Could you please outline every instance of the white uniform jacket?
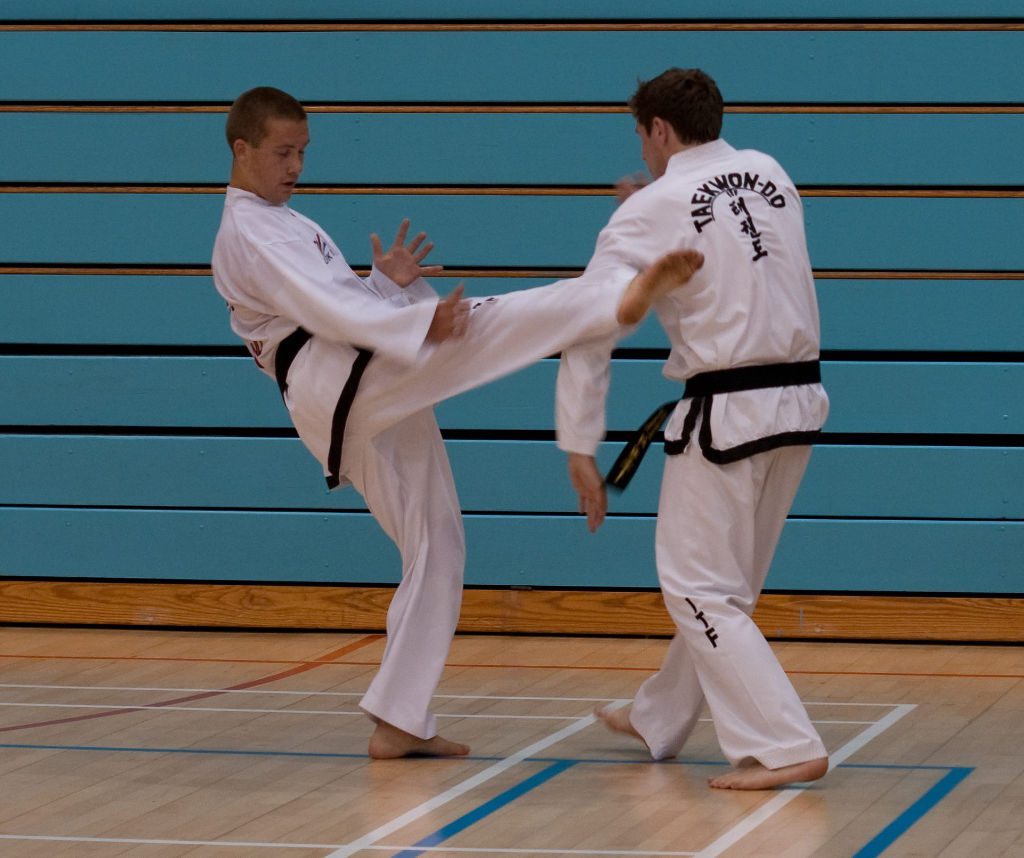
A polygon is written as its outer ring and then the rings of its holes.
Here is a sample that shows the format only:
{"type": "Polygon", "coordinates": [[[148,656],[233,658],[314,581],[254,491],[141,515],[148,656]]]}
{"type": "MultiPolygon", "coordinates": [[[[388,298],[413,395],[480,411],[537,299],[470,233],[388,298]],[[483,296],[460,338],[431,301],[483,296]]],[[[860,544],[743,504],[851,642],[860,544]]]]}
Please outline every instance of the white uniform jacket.
{"type": "MultiPolygon", "coordinates": [[[[693,248],[705,254],[705,265],[689,282],[654,305],[658,316],[672,347],[663,374],[680,382],[701,373],[732,368],[817,361],[820,337],[816,295],[806,246],[801,200],[792,182],[775,159],[754,150],[737,150],[720,138],[673,155],[663,176],[627,198],[601,232],[587,274],[630,266],[640,270],[671,249],[693,248]]],[[[797,440],[821,428],[828,413],[828,400],[820,382],[714,394],[702,415],[702,448],[709,459],[720,460],[715,452],[734,451],[734,458],[797,440]]],[[[614,338],[575,347],[563,353],[557,387],[558,444],[562,450],[593,455],[605,432],[605,404],[609,383],[609,361],[614,338]]],[[[664,433],[668,441],[680,439],[690,403],[684,400],[674,410],[664,433]]]]}
{"type": "Polygon", "coordinates": [[[259,368],[281,384],[296,353],[294,345],[284,360],[282,378],[276,377],[275,360],[280,344],[300,327],[313,336],[309,345],[303,343],[291,374],[292,384],[281,392],[300,438],[323,465],[330,488],[347,483],[339,474],[341,441],[348,405],[341,406],[346,392],[353,394],[371,353],[399,364],[412,364],[426,348],[425,339],[438,300],[436,293],[422,277],[404,289],[374,267],[365,281],[354,273],[326,232],[314,222],[284,205],[274,205],[249,192],[229,186],[213,253],[213,278],[217,289],[229,306],[232,330],[245,341],[259,368]]]}
{"type": "Polygon", "coordinates": [[[221,224],[215,241],[212,264],[215,287],[228,304],[232,329],[244,340],[260,368],[274,378],[274,357],[278,344],[298,327],[349,349],[353,361],[358,346],[407,364],[414,361],[423,346],[438,296],[422,278],[404,290],[375,268],[365,281],[354,273],[322,227],[285,205],[272,205],[255,194],[228,186],[221,224]]]}

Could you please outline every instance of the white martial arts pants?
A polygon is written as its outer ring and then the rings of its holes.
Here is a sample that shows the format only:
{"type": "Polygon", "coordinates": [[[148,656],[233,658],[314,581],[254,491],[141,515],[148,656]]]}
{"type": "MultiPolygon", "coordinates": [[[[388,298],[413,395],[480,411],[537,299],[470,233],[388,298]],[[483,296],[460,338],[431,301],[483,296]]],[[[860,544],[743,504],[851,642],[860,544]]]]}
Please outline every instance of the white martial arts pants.
{"type": "MultiPolygon", "coordinates": [[[[367,713],[424,739],[437,733],[429,702],[441,675],[459,614],[465,551],[460,511],[444,447],[430,408],[433,404],[503,376],[585,340],[606,336],[619,328],[614,318],[628,279],[601,285],[564,282],[486,299],[475,299],[466,335],[425,349],[420,361],[408,366],[377,356],[370,360],[349,413],[340,470],[362,494],[369,508],[402,554],[402,580],[388,609],[388,640],[380,670],[360,704],[367,713]]],[[[322,464],[327,461],[331,415],[351,357],[317,337],[295,359],[289,377],[288,401],[299,435],[322,464]]]]}
{"type": "Polygon", "coordinates": [[[666,457],[656,532],[656,560],[662,593],[677,630],[660,670],[640,687],[631,709],[630,722],[644,738],[655,760],[678,755],[696,723],[706,699],[722,752],[734,767],[756,760],[771,769],[824,757],[827,752],[788,678],[751,617],[785,521],[810,456],[810,446],[784,447],[725,465],[712,464],[700,453],[696,432],[684,453],[666,457]]]}
{"type": "Polygon", "coordinates": [[[439,682],[459,616],[462,593],[465,546],[461,512],[444,444],[432,410],[426,409],[379,433],[362,446],[356,467],[347,474],[382,528],[398,547],[402,560],[402,578],[390,604],[387,617],[387,642],[380,668],[360,704],[367,713],[422,738],[431,738],[437,731],[434,717],[430,712],[430,700],[439,682]]]}

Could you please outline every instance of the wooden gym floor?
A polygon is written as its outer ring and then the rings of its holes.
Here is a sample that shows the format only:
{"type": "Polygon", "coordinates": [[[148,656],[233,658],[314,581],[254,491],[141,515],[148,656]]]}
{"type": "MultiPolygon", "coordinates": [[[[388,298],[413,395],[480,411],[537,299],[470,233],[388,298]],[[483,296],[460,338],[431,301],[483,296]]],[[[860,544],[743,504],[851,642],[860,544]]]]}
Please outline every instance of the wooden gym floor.
{"type": "Polygon", "coordinates": [[[770,858],[899,856],[1024,857],[1024,648],[791,642],[775,645],[831,752],[835,768],[821,782],[774,792],[732,793],[709,790],[704,780],[724,765],[709,722],[701,722],[680,760],[652,765],[629,739],[606,732],[590,715],[595,704],[626,699],[659,662],[667,642],[660,639],[458,636],[435,705],[443,733],[474,747],[468,759],[369,762],[364,752],[371,725],[355,708],[383,650],[381,635],[49,629],[0,628],[0,856],[361,856],[766,856],[770,858]]]}

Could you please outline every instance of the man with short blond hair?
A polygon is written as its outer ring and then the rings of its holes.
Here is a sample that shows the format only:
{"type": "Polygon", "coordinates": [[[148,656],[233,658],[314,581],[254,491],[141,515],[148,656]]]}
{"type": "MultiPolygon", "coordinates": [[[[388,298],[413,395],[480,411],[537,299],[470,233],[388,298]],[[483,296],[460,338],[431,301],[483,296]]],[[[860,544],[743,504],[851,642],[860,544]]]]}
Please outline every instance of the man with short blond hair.
{"type": "MultiPolygon", "coordinates": [[[[386,758],[415,754],[464,755],[469,747],[438,736],[430,705],[452,640],[460,608],[465,549],[460,509],[443,442],[431,408],[437,402],[522,368],[577,341],[607,334],[642,318],[655,298],[688,279],[702,262],[697,252],[669,254],[641,273],[625,265],[597,280],[585,292],[566,282],[501,296],[469,306],[459,287],[442,300],[422,277],[442,270],[422,264],[432,247],[422,232],[406,244],[407,220],[388,250],[372,235],[373,267],[367,279],[357,277],[325,230],[287,205],[301,176],[310,129],[298,101],[280,90],[262,86],[241,95],[230,110],[227,134],[234,161],[213,256],[214,284],[229,306],[232,329],[245,341],[260,370],[275,379],[301,440],[322,465],[329,487],[352,483],[402,555],[402,579],[387,613],[387,642],[381,665],[360,704],[376,724],[368,746],[371,757],[386,758]]],[[[327,545],[323,552],[344,554],[344,546],[327,545]]]]}

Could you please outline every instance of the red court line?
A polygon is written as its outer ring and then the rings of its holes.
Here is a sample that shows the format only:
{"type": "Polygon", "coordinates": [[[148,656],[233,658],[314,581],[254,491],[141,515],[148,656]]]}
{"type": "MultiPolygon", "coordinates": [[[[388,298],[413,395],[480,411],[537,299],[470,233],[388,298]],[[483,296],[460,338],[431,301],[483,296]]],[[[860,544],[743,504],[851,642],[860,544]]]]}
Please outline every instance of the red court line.
{"type": "MultiPolygon", "coordinates": [[[[297,663],[291,668],[266,676],[240,683],[223,689],[198,693],[187,696],[143,705],[147,708],[158,708],[206,699],[231,691],[243,690],[267,684],[312,670],[323,665],[336,662],[331,660],[363,648],[382,639],[384,635],[376,634],[367,636],[329,653],[321,659],[297,663]]],[[[65,718],[0,727],[0,732],[4,732],[71,723],[133,712],[143,711],[137,707],[116,709],[65,718]]],[[[134,660],[129,656],[122,660],[134,660]]]]}

